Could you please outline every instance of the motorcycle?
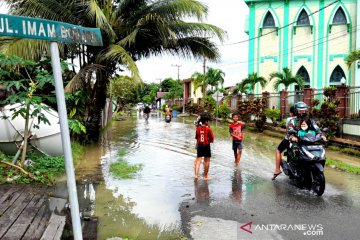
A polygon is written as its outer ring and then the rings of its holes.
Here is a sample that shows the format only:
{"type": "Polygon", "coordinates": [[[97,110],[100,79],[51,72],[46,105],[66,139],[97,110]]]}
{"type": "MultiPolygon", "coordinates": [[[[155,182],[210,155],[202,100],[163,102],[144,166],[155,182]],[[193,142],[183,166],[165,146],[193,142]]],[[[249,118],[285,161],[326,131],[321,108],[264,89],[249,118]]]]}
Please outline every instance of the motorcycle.
{"type": "Polygon", "coordinates": [[[165,121],[166,123],[170,123],[171,121],[171,115],[166,115],[165,117],[165,121]]]}
{"type": "MultiPolygon", "coordinates": [[[[324,168],[326,160],[325,154],[325,150],[322,144],[323,140],[321,134],[314,135],[308,132],[304,137],[298,137],[298,144],[291,143],[289,149],[283,154],[287,156],[287,161],[281,160],[281,166],[285,175],[289,176],[290,179],[295,179],[301,186],[314,191],[319,197],[323,194],[325,190],[325,183],[324,168]]],[[[323,131],[325,132],[328,130],[324,129],[323,131]]]]}

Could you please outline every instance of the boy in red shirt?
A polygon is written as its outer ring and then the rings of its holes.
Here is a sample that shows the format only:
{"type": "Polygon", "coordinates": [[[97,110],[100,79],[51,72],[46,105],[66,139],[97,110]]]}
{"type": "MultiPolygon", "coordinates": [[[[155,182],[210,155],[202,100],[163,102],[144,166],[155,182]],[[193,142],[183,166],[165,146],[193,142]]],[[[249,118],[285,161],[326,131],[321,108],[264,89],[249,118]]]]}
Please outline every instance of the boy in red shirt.
{"type": "Polygon", "coordinates": [[[209,123],[210,117],[206,114],[202,114],[200,119],[201,125],[199,124],[197,128],[196,129],[196,133],[195,138],[197,141],[197,157],[195,160],[194,166],[195,178],[196,180],[198,177],[199,170],[201,163],[202,157],[204,157],[204,174],[203,179],[206,180],[208,179],[208,175],[210,164],[211,151],[210,147],[210,143],[214,142],[214,135],[210,127],[209,128],[209,123]]]}
{"type": "Polygon", "coordinates": [[[242,128],[243,130],[243,123],[239,121],[239,115],[236,113],[235,112],[232,116],[233,123],[229,125],[229,130],[231,137],[232,135],[233,143],[233,148],[232,146],[234,153],[235,161],[236,166],[239,166],[240,162],[241,155],[243,147],[242,143],[243,137],[242,128]]]}

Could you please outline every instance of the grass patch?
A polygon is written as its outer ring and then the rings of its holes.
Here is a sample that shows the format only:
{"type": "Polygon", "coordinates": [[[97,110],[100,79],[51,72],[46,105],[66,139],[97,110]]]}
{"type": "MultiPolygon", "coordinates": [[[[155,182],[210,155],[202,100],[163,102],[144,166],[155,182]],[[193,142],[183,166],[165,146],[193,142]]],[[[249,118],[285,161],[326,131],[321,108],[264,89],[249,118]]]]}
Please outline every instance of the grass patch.
{"type": "Polygon", "coordinates": [[[336,146],[328,146],[328,149],[334,151],[340,151],[341,148],[336,146]]]}
{"type": "Polygon", "coordinates": [[[118,153],[118,157],[123,158],[126,154],[126,149],[119,149],[118,153]]]}
{"type": "Polygon", "coordinates": [[[134,178],[136,173],[142,169],[144,167],[141,165],[130,165],[128,162],[121,160],[120,161],[112,163],[110,166],[110,170],[116,178],[126,179],[130,179],[134,178]]]}
{"type": "Polygon", "coordinates": [[[360,157],[360,151],[355,149],[349,148],[342,148],[335,146],[329,146],[328,149],[334,151],[338,151],[342,153],[344,153],[348,155],[353,156],[360,157]]]}
{"type": "Polygon", "coordinates": [[[215,126],[217,125],[212,125],[210,126],[213,131],[213,132],[215,136],[215,138],[229,138],[231,137],[229,131],[229,127],[226,125],[221,125],[215,126]]]}
{"type": "Polygon", "coordinates": [[[344,171],[353,173],[360,174],[360,167],[359,167],[348,165],[342,162],[334,160],[328,159],[327,158],[326,165],[331,167],[333,166],[337,169],[344,171]]]}
{"type": "MultiPolygon", "coordinates": [[[[54,184],[57,176],[64,174],[65,170],[64,157],[61,156],[57,157],[46,156],[46,155],[39,153],[30,152],[27,157],[27,159],[32,161],[33,165],[30,167],[24,167],[24,169],[33,175],[33,179],[18,171],[18,170],[4,164],[0,164],[0,183],[7,183],[26,184],[35,182],[50,185],[54,184]]],[[[8,156],[1,159],[8,162],[12,162],[12,157],[8,156]]]]}
{"type": "Polygon", "coordinates": [[[285,135],[281,133],[275,132],[268,130],[264,130],[263,133],[272,137],[281,138],[281,139],[285,137],[285,135]]]}

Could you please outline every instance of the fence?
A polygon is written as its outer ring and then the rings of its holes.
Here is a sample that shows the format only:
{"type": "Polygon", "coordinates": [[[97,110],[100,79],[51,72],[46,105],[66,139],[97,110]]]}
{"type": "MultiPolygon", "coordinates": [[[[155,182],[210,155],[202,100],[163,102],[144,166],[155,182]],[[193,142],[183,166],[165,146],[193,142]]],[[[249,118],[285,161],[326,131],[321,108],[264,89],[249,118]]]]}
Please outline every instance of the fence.
{"type": "MultiPolygon", "coordinates": [[[[324,89],[319,89],[305,88],[304,90],[287,92],[283,91],[276,93],[271,93],[265,92],[261,94],[251,94],[240,96],[238,96],[238,100],[254,99],[259,98],[263,98],[267,99],[267,104],[269,108],[277,109],[281,110],[282,115],[287,115],[290,107],[297,102],[302,101],[306,103],[310,106],[312,99],[318,99],[320,103],[325,100],[324,93],[324,89]]],[[[348,117],[352,114],[357,113],[355,114],[360,115],[360,87],[350,87],[341,85],[336,87],[336,98],[341,102],[337,108],[340,118],[348,117]]],[[[229,102],[230,106],[234,109],[234,104],[229,102]]]]}
{"type": "Polygon", "coordinates": [[[359,112],[360,106],[360,87],[351,87],[350,86],[348,95],[349,101],[349,106],[347,110],[347,116],[349,116],[352,114],[356,114],[360,115],[360,110],[359,112]]]}

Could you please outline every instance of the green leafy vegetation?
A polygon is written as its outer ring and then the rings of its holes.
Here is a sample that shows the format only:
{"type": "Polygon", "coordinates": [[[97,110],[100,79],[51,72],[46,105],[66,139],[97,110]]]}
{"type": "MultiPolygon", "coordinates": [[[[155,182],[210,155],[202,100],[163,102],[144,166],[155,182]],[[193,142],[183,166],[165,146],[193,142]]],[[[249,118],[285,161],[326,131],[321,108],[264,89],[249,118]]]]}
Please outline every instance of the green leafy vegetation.
{"type": "Polygon", "coordinates": [[[121,159],[122,158],[126,155],[126,149],[121,148],[120,150],[119,148],[118,155],[121,159]]]}
{"type": "Polygon", "coordinates": [[[278,120],[279,120],[281,115],[281,111],[278,109],[272,109],[266,108],[264,113],[267,118],[271,119],[272,122],[274,126],[277,126],[278,124],[278,120]]]}
{"type": "Polygon", "coordinates": [[[324,99],[320,105],[319,99],[313,99],[311,103],[311,108],[309,112],[310,116],[314,118],[319,120],[319,126],[321,129],[325,128],[329,128],[328,138],[334,137],[337,132],[339,127],[337,123],[340,119],[336,109],[340,105],[340,100],[336,98],[336,87],[324,87],[324,99]]]}
{"type": "MultiPolygon", "coordinates": [[[[227,104],[224,101],[224,103],[218,106],[218,117],[224,119],[224,120],[228,119],[231,112],[231,111],[227,104]]],[[[216,108],[214,111],[214,115],[216,115],[216,108]]]]}
{"type": "Polygon", "coordinates": [[[123,179],[129,179],[134,178],[136,173],[142,169],[144,167],[141,165],[131,165],[127,162],[123,160],[119,160],[118,162],[115,162],[110,165],[110,172],[112,172],[113,173],[115,177],[123,179]]]}
{"type": "Polygon", "coordinates": [[[117,153],[118,157],[118,161],[116,162],[111,163],[110,167],[110,171],[116,178],[125,179],[130,179],[134,178],[137,172],[141,170],[142,170],[143,166],[140,164],[134,165],[130,165],[124,158],[126,155],[126,149],[122,148],[120,148],[117,153]]]}
{"type": "MultiPolygon", "coordinates": [[[[32,177],[30,177],[16,169],[12,168],[5,164],[0,164],[0,183],[35,183],[33,182],[40,183],[50,185],[54,184],[57,177],[62,176],[65,172],[65,164],[63,156],[51,157],[53,156],[47,156],[41,153],[37,152],[29,152],[27,156],[27,160],[31,160],[32,164],[24,169],[29,172],[32,177]]],[[[72,148],[74,164],[81,158],[85,149],[84,146],[76,142],[72,142],[72,148]]],[[[13,156],[8,156],[0,152],[0,159],[7,162],[11,162],[13,156]]]]}

